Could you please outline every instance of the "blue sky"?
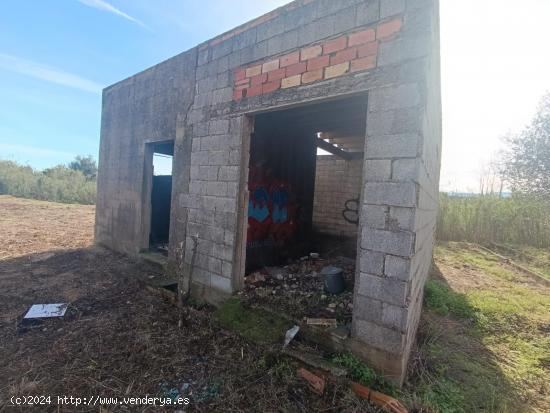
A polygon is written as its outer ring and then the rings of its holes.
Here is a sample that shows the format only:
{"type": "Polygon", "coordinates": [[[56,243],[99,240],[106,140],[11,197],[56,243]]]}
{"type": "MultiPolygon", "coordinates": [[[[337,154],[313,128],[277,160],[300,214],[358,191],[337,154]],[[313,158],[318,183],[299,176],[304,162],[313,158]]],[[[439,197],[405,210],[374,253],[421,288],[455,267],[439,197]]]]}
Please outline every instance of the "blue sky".
{"type": "Polygon", "coordinates": [[[90,154],[97,158],[99,137],[102,88],[194,46],[199,43],[286,3],[284,0],[244,0],[238,1],[202,0],[2,0],[0,11],[0,158],[15,160],[39,168],[70,161],[76,154],[90,154]]]}
{"type": "MultiPolygon", "coordinates": [[[[99,141],[101,88],[118,81],[288,2],[284,0],[1,0],[0,10],[0,158],[16,160],[40,169],[59,163],[66,163],[78,154],[97,156],[99,141]]],[[[537,103],[544,92],[550,89],[550,54],[546,53],[550,36],[550,0],[523,0],[520,7],[511,0],[441,0],[441,55],[443,118],[443,150],[441,190],[477,191],[480,176],[502,148],[502,135],[520,130],[532,118],[537,103]]]]}

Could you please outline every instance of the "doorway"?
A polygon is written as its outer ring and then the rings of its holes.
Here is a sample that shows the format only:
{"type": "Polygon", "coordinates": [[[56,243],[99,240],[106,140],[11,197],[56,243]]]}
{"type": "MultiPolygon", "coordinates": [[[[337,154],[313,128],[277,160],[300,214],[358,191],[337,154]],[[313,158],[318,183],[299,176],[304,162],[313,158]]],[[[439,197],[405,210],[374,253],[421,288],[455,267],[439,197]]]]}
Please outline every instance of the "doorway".
{"type": "Polygon", "coordinates": [[[161,253],[164,255],[168,254],[172,185],[172,168],[174,149],[174,141],[153,144],[151,197],[150,201],[151,209],[150,229],[149,238],[149,250],[161,253]]]}

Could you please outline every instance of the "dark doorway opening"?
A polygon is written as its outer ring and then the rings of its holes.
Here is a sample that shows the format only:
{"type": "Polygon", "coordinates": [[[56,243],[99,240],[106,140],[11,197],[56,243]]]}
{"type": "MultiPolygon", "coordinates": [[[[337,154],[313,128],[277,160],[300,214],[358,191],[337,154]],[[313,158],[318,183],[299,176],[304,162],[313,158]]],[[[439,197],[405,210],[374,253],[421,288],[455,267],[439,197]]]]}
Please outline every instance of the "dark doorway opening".
{"type": "Polygon", "coordinates": [[[365,95],[357,96],[260,114],[254,116],[254,132],[251,137],[248,186],[249,194],[246,254],[246,273],[266,266],[283,265],[313,252],[323,252],[335,247],[349,246],[349,255],[355,254],[358,211],[352,208],[359,205],[367,108],[367,99],[365,95]],[[334,166],[323,160],[323,169],[316,168],[322,153],[334,160],[334,166]]]}
{"type": "Polygon", "coordinates": [[[174,149],[174,142],[165,142],[153,144],[153,171],[151,195],[151,219],[149,241],[150,250],[160,252],[164,254],[168,253],[169,234],[170,224],[170,216],[172,185],[172,164],[174,149]]]}

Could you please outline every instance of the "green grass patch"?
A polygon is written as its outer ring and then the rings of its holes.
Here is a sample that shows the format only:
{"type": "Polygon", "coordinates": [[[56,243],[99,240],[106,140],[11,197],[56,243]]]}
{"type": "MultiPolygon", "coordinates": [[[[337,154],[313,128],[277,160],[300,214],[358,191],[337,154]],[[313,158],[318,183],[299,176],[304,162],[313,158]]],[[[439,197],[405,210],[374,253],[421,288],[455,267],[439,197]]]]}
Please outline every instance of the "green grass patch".
{"type": "Polygon", "coordinates": [[[351,353],[342,353],[333,357],[332,361],[338,365],[345,368],[348,372],[348,376],[353,380],[363,385],[392,396],[396,396],[397,392],[395,387],[388,381],[378,374],[371,368],[351,353]]]}
{"type": "Polygon", "coordinates": [[[221,326],[225,328],[236,332],[245,338],[253,342],[261,344],[268,344],[279,343],[282,345],[284,336],[287,330],[291,327],[291,323],[287,320],[272,313],[259,309],[248,308],[244,307],[239,299],[235,298],[231,298],[224,303],[221,307],[216,310],[215,315],[221,326]]]}
{"type": "Polygon", "coordinates": [[[431,279],[426,283],[425,292],[425,302],[426,306],[435,312],[440,315],[451,315],[462,318],[475,319],[477,312],[470,302],[465,294],[457,293],[445,285],[440,281],[431,279]]]}
{"type": "MultiPolygon", "coordinates": [[[[437,273],[426,283],[423,334],[426,338],[422,347],[422,374],[413,377],[406,397],[410,404],[432,411],[447,413],[479,411],[505,413],[539,410],[545,411],[549,408],[544,398],[549,391],[550,329],[550,297],[543,286],[538,287],[522,283],[517,274],[503,266],[499,259],[478,249],[474,245],[462,243],[447,243],[436,246],[436,262],[442,262],[458,270],[464,269],[464,277],[478,277],[483,281],[480,285],[464,283],[460,293],[452,290],[445,280],[446,273],[437,273]],[[451,315],[452,319],[441,318],[451,315]]],[[[453,273],[453,283],[460,283],[457,273],[453,273]]]]}

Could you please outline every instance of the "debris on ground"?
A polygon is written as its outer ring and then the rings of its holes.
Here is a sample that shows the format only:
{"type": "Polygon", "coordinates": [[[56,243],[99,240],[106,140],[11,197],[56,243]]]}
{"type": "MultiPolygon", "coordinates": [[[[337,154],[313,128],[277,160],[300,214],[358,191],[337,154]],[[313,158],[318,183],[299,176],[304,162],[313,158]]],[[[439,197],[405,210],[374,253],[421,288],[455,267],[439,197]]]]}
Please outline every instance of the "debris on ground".
{"type": "Polygon", "coordinates": [[[322,377],[315,374],[304,368],[299,368],[297,371],[297,375],[307,381],[310,387],[313,392],[319,395],[323,395],[326,385],[326,380],[322,377]]]}
{"type": "Polygon", "coordinates": [[[285,335],[285,341],[284,339],[283,349],[289,345],[299,331],[300,327],[298,325],[294,325],[293,327],[288,330],[287,331],[285,335]]]}
{"type": "Polygon", "coordinates": [[[283,350],[283,354],[301,362],[313,368],[325,371],[336,377],[343,377],[347,375],[347,370],[341,367],[339,367],[322,357],[311,349],[306,346],[296,346],[293,348],[287,348],[283,350]]]}
{"type": "Polygon", "coordinates": [[[266,279],[265,275],[259,272],[254,272],[256,273],[249,274],[249,275],[245,277],[245,283],[250,284],[258,284],[256,283],[264,282],[266,279]]]}
{"type": "Polygon", "coordinates": [[[328,319],[330,318],[306,318],[306,324],[309,325],[321,326],[330,327],[336,327],[337,325],[337,320],[334,318],[328,319]]]}
{"type": "Polygon", "coordinates": [[[306,318],[321,318],[336,319],[338,324],[345,325],[351,323],[353,308],[353,291],[355,267],[355,261],[345,257],[325,257],[313,260],[307,255],[307,259],[291,261],[287,265],[275,267],[265,267],[250,274],[246,279],[253,275],[254,283],[246,282],[244,290],[238,294],[246,306],[268,308],[297,320],[302,320],[306,318]],[[325,289],[325,280],[320,270],[328,266],[340,268],[345,289],[338,295],[327,293],[325,289]],[[265,276],[265,280],[259,281],[263,278],[256,274],[261,274],[265,276]]]}
{"type": "Polygon", "coordinates": [[[67,303],[57,303],[55,304],[36,304],[32,305],[25,315],[23,319],[45,318],[56,317],[60,317],[64,316],[68,305],[67,303]]]}
{"type": "Polygon", "coordinates": [[[321,275],[323,276],[325,285],[325,289],[328,293],[337,295],[343,292],[345,288],[345,284],[344,280],[342,276],[342,269],[334,266],[326,266],[321,269],[321,275]]]}
{"type": "Polygon", "coordinates": [[[394,398],[385,394],[373,390],[367,387],[355,382],[351,382],[350,386],[353,392],[364,399],[369,401],[373,403],[381,408],[385,411],[392,413],[408,413],[408,411],[404,405],[400,402],[394,398]]]}

